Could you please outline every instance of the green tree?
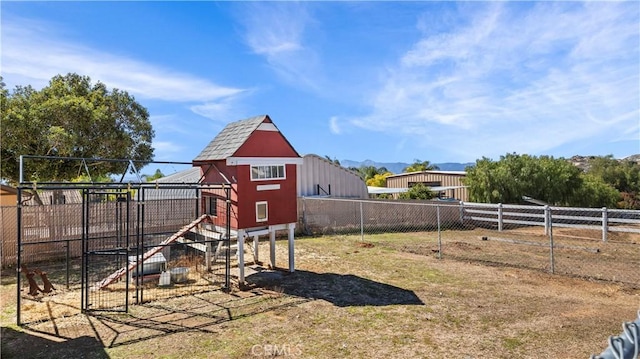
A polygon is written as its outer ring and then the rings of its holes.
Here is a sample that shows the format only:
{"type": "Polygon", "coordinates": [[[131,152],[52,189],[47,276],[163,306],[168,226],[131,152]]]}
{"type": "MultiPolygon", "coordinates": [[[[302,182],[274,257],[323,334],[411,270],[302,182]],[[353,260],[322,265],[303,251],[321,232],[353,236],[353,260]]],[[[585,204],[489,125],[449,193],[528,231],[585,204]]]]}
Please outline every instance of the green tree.
{"type": "Polygon", "coordinates": [[[522,203],[524,196],[531,197],[555,205],[570,205],[575,198],[575,192],[582,184],[581,174],[579,169],[563,159],[557,159],[547,156],[543,156],[539,158],[526,155],[508,154],[501,157],[499,161],[495,161],[485,158],[476,161],[476,165],[467,169],[467,176],[462,182],[468,186],[469,196],[471,201],[487,203],[522,203]]]}
{"type": "Polygon", "coordinates": [[[374,166],[362,166],[356,170],[360,175],[366,183],[369,179],[373,179],[376,175],[381,175],[385,173],[390,172],[384,167],[382,167],[378,168],[374,166]]]}
{"type": "Polygon", "coordinates": [[[144,180],[147,182],[152,182],[156,180],[165,176],[161,171],[160,169],[156,169],[155,173],[152,175],[148,175],[144,174],[141,176],[143,180],[144,180]]]}
{"type": "MultiPolygon", "coordinates": [[[[1,83],[2,101],[1,121],[2,125],[0,155],[2,161],[0,177],[14,183],[18,181],[18,160],[20,155],[31,155],[90,158],[124,158],[144,163],[153,160],[153,149],[151,145],[154,134],[149,118],[148,111],[126,92],[116,89],[108,90],[105,85],[99,82],[92,84],[90,78],[76,74],[54,76],[47,86],[38,91],[30,86],[18,86],[11,92],[6,91],[1,83]]],[[[78,176],[78,164],[70,161],[31,160],[25,163],[25,173],[31,180],[68,180],[78,176]]],[[[93,177],[123,172],[128,166],[124,163],[96,162],[88,163],[93,177]]]]}
{"type": "Polygon", "coordinates": [[[418,172],[434,170],[438,170],[440,168],[437,166],[432,164],[428,161],[422,161],[418,159],[415,159],[413,164],[403,169],[404,174],[405,173],[414,172],[418,172]]]}
{"type": "Polygon", "coordinates": [[[386,172],[382,174],[376,173],[373,178],[368,179],[366,182],[367,186],[380,187],[386,187],[386,181],[387,177],[393,175],[391,172],[386,172]]]}
{"type": "Polygon", "coordinates": [[[590,174],[600,178],[605,182],[622,192],[631,192],[640,190],[640,164],[626,160],[621,161],[614,159],[612,155],[590,158],[588,162],[589,167],[587,171],[590,174]]]}
{"type": "Polygon", "coordinates": [[[87,174],[84,173],[72,179],[71,182],[76,183],[111,183],[115,180],[107,175],[100,175],[91,177],[87,174]]]}
{"type": "Polygon", "coordinates": [[[418,183],[412,187],[406,192],[401,193],[399,196],[400,199],[419,199],[426,200],[434,198],[435,194],[430,190],[430,188],[422,183],[418,183]]]}
{"type": "Polygon", "coordinates": [[[571,202],[571,206],[600,208],[602,207],[615,208],[621,198],[620,192],[605,182],[599,177],[589,174],[582,175],[583,181],[582,185],[576,190],[575,195],[571,202]]]}
{"type": "Polygon", "coordinates": [[[467,169],[467,175],[463,182],[468,188],[470,201],[489,203],[521,203],[523,196],[535,198],[553,205],[561,205],[587,207],[601,207],[638,209],[640,205],[637,195],[640,191],[640,165],[632,161],[619,161],[610,156],[590,158],[587,172],[583,172],[564,158],[556,159],[548,156],[534,157],[527,155],[508,154],[495,161],[485,158],[477,161],[475,166],[467,169]]]}
{"type": "Polygon", "coordinates": [[[326,159],[331,162],[337,165],[340,165],[340,161],[336,158],[334,156],[333,160],[330,156],[326,155],[325,154],[325,159],[326,159]]]}
{"type": "Polygon", "coordinates": [[[596,178],[616,189],[620,193],[618,205],[619,208],[634,209],[640,209],[640,163],[629,160],[615,160],[612,155],[604,156],[590,158],[588,162],[588,167],[587,174],[596,178]]]}

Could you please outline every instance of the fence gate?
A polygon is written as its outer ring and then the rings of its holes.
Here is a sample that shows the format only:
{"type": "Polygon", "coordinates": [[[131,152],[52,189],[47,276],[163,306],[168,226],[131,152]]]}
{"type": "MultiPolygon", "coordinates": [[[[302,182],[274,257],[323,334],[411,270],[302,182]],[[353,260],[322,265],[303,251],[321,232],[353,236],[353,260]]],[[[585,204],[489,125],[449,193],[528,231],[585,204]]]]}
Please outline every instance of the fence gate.
{"type": "Polygon", "coordinates": [[[83,250],[81,307],[83,311],[103,311],[124,312],[128,311],[129,297],[129,279],[126,275],[118,282],[113,284],[108,288],[98,289],[96,284],[116,271],[128,265],[132,229],[136,230],[136,217],[132,217],[130,209],[131,199],[131,194],[126,190],[110,191],[83,189],[83,233],[82,240],[83,250]]]}

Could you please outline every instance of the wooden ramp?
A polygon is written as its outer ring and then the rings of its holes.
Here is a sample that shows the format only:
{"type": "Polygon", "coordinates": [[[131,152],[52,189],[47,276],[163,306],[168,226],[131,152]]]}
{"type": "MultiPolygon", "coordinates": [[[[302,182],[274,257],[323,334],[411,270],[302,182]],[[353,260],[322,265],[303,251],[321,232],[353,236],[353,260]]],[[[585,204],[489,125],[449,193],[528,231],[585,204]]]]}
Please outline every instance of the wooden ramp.
{"type": "Polygon", "coordinates": [[[193,228],[204,221],[209,223],[213,223],[212,216],[205,214],[182,228],[177,232],[164,240],[161,243],[145,252],[140,260],[133,262],[126,266],[118,270],[106,278],[96,284],[96,289],[101,289],[116,281],[127,273],[135,269],[139,263],[143,263],[146,260],[162,250],[167,245],[182,237],[193,228]]]}

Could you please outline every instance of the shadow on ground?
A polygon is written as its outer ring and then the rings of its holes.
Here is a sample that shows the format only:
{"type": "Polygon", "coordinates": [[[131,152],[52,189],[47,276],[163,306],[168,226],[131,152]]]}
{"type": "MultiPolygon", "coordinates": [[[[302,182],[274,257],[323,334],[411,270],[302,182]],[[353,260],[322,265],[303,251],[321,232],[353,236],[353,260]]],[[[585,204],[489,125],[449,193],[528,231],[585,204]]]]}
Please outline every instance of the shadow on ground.
{"type": "MultiPolygon", "coordinates": [[[[82,338],[88,338],[94,341],[99,348],[112,348],[158,338],[165,337],[170,334],[186,332],[218,333],[223,328],[222,324],[238,319],[276,310],[281,310],[307,302],[310,299],[286,295],[265,289],[256,288],[251,290],[228,293],[216,291],[178,297],[130,306],[129,313],[94,312],[89,314],[79,314],[72,316],[25,324],[24,328],[43,337],[50,336],[66,343],[71,343],[82,338]]],[[[15,358],[41,358],[38,356],[22,355],[20,349],[32,345],[23,337],[13,338],[11,352],[15,358]]],[[[68,355],[52,356],[44,356],[44,358],[73,358],[77,357],[94,358],[104,358],[92,354],[81,356],[68,355]]],[[[3,331],[3,355],[4,359],[5,340],[3,331]]],[[[86,350],[91,349],[85,346],[86,350]]]]}
{"type": "Polygon", "coordinates": [[[413,291],[349,274],[344,275],[333,273],[318,273],[300,270],[291,273],[280,271],[265,270],[259,267],[255,268],[256,272],[247,276],[246,281],[251,286],[266,288],[293,296],[311,299],[319,299],[327,301],[339,307],[358,306],[416,305],[425,305],[422,301],[413,291]]]}
{"type": "Polygon", "coordinates": [[[2,346],[1,347],[3,359],[18,358],[50,358],[54,359],[65,358],[109,358],[104,349],[103,345],[97,338],[90,336],[82,336],[74,339],[64,340],[60,340],[56,338],[49,339],[43,336],[15,330],[7,327],[1,327],[2,346]]]}
{"type": "Polygon", "coordinates": [[[276,270],[265,270],[260,267],[252,267],[246,278],[247,284],[244,290],[227,293],[216,291],[155,301],[140,305],[131,306],[129,313],[116,313],[98,312],[87,315],[83,314],[27,324],[24,328],[38,335],[31,335],[10,329],[3,328],[2,343],[3,357],[14,358],[69,358],[74,357],[107,358],[103,348],[112,348],[162,337],[174,333],[189,332],[218,333],[224,329],[223,323],[271,311],[281,310],[315,300],[324,300],[340,307],[357,306],[425,305],[413,291],[355,276],[330,273],[316,273],[302,270],[292,273],[276,270]],[[47,336],[55,339],[48,341],[47,336]]]}

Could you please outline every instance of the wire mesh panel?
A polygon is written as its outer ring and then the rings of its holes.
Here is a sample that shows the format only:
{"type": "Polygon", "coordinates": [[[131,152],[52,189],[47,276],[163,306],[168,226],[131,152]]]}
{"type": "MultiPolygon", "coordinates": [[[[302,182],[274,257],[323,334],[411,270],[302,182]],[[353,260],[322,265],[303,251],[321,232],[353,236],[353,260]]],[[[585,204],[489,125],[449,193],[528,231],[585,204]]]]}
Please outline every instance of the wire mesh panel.
{"type": "MultiPolygon", "coordinates": [[[[18,278],[18,314],[23,323],[32,323],[48,320],[52,318],[76,314],[80,312],[81,255],[81,237],[82,227],[81,222],[82,208],[81,204],[62,204],[46,206],[20,206],[15,209],[21,214],[17,218],[18,225],[12,235],[3,238],[3,242],[16,244],[15,261],[3,264],[8,265],[19,265],[18,278]]],[[[12,256],[3,253],[4,259],[12,256]]]]}
{"type": "Polygon", "coordinates": [[[187,240],[164,245],[154,245],[149,240],[142,250],[146,252],[162,246],[160,251],[129,274],[130,284],[136,288],[136,303],[144,303],[160,299],[199,293],[221,288],[225,282],[225,269],[226,247],[222,250],[216,250],[217,244],[223,242],[210,240],[187,240]]]}
{"type": "MultiPolygon", "coordinates": [[[[15,264],[25,268],[18,274],[18,324],[26,324],[48,321],[86,311],[127,311],[128,305],[229,287],[230,259],[230,230],[226,222],[230,215],[229,203],[224,196],[217,195],[216,200],[204,201],[200,184],[132,187],[120,184],[91,186],[84,184],[72,189],[79,192],[82,203],[23,206],[16,208],[17,255],[15,264]],[[48,279],[46,286],[40,274],[48,279]]],[[[206,185],[219,192],[226,193],[223,185],[206,185]]]]}
{"type": "Polygon", "coordinates": [[[591,208],[576,208],[447,202],[443,201],[406,201],[352,200],[325,198],[301,198],[299,205],[301,216],[301,226],[306,234],[357,234],[360,240],[406,252],[446,259],[453,259],[497,266],[505,266],[530,269],[573,276],[640,285],[640,246],[640,211],[591,208]]]}
{"type": "Polygon", "coordinates": [[[137,266],[130,275],[136,290],[136,302],[141,303],[159,299],[207,291],[221,287],[226,283],[225,274],[228,246],[222,246],[227,238],[226,228],[203,220],[184,231],[184,226],[204,214],[213,217],[226,213],[226,201],[210,201],[201,195],[200,188],[165,189],[161,188],[143,188],[141,196],[141,216],[143,225],[140,230],[136,250],[139,257],[144,257],[146,253],[154,253],[151,260],[146,260],[143,266],[137,266]]]}
{"type": "Polygon", "coordinates": [[[83,310],[94,310],[127,311],[128,305],[129,286],[126,278],[113,285],[107,290],[100,290],[96,284],[115,271],[127,266],[128,252],[130,245],[132,218],[130,207],[130,192],[112,191],[107,192],[103,191],[85,190],[83,194],[85,214],[83,244],[84,250],[83,256],[84,264],[83,310]]]}
{"type": "MultiPolygon", "coordinates": [[[[230,184],[204,183],[202,178],[168,176],[154,182],[143,182],[138,167],[151,164],[122,159],[69,158],[46,156],[20,156],[20,184],[17,189],[17,206],[13,209],[2,209],[2,265],[21,268],[17,275],[17,325],[54,320],[59,317],[95,310],[126,311],[129,304],[202,291],[230,287],[231,189],[230,184]],[[88,182],[53,181],[36,183],[23,170],[26,161],[56,161],[61,165],[75,167],[88,178],[88,182]],[[123,169],[119,182],[110,181],[97,183],[92,181],[90,169],[101,164],[123,169]],[[16,219],[14,227],[5,218],[6,214],[16,219]],[[128,175],[136,175],[128,182],[123,182],[128,175]],[[205,192],[216,199],[205,200],[205,192]]],[[[192,163],[170,162],[151,162],[160,165],[179,165],[192,167],[192,163]]]]}
{"type": "Polygon", "coordinates": [[[550,213],[554,246],[554,267],[556,273],[572,275],[602,280],[636,284],[640,284],[640,255],[640,211],[631,211],[585,208],[554,208],[550,208],[550,213]]]}
{"type": "Polygon", "coordinates": [[[1,256],[0,260],[3,268],[15,268],[17,261],[17,230],[18,226],[17,217],[17,206],[0,206],[0,217],[2,225],[0,229],[0,235],[2,240],[0,242],[0,250],[1,256]]]}

